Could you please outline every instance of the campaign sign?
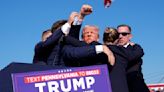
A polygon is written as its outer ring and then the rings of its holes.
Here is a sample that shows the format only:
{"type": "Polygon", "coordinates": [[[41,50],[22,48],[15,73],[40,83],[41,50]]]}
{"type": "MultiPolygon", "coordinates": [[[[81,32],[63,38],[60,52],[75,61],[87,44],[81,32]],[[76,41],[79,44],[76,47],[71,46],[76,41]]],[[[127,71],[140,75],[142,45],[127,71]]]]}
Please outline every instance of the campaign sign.
{"type": "Polygon", "coordinates": [[[111,90],[111,86],[108,72],[107,65],[95,65],[97,66],[92,66],[82,67],[72,68],[58,69],[52,70],[40,71],[21,73],[13,73],[12,76],[13,84],[13,88],[14,92],[112,92],[111,90]]]}

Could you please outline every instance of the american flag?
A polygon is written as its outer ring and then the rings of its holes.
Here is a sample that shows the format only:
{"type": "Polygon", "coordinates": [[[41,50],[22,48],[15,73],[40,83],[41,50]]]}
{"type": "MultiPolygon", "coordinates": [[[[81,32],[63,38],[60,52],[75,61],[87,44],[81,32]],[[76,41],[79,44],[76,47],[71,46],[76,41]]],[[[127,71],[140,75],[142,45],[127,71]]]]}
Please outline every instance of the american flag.
{"type": "Polygon", "coordinates": [[[104,0],[104,4],[105,8],[111,7],[110,6],[112,2],[112,0],[104,0]]]}

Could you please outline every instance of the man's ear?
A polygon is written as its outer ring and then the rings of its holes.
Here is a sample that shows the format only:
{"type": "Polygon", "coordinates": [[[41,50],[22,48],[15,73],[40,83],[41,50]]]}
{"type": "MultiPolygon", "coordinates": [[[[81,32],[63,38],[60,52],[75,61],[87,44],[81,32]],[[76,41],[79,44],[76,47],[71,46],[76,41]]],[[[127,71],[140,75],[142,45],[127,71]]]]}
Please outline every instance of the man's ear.
{"type": "Polygon", "coordinates": [[[83,33],[81,36],[81,39],[83,39],[83,33]]]}
{"type": "Polygon", "coordinates": [[[131,34],[129,34],[129,39],[132,39],[133,35],[131,34]]]}
{"type": "Polygon", "coordinates": [[[99,35],[98,33],[98,37],[97,41],[99,41],[99,35]]]}
{"type": "Polygon", "coordinates": [[[99,38],[98,37],[97,42],[99,42],[99,38]]]}

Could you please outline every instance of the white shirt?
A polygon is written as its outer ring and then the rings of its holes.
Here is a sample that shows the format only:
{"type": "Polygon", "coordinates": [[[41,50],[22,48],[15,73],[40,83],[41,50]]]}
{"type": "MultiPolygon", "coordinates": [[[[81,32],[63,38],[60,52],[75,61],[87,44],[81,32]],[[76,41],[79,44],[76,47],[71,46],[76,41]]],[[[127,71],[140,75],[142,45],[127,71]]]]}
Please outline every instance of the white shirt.
{"type": "Polygon", "coordinates": [[[130,45],[129,41],[128,43],[123,46],[123,47],[127,48],[128,46],[129,45],[130,45]]]}

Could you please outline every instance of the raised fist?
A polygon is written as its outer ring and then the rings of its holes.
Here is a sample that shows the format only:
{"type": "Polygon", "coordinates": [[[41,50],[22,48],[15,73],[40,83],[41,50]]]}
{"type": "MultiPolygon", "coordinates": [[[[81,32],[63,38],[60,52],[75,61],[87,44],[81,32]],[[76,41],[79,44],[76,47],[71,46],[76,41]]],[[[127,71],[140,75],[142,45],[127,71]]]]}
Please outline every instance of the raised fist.
{"type": "Polygon", "coordinates": [[[91,14],[92,12],[93,11],[91,6],[86,4],[85,4],[81,7],[80,14],[84,16],[87,15],[91,14]]]}

